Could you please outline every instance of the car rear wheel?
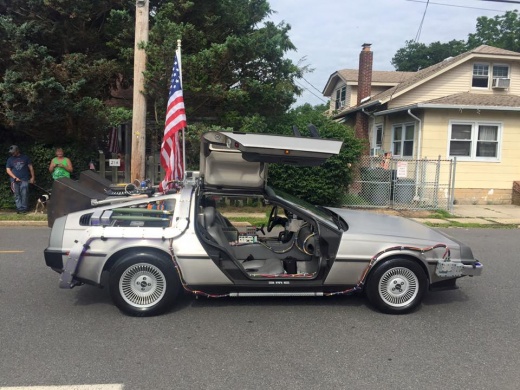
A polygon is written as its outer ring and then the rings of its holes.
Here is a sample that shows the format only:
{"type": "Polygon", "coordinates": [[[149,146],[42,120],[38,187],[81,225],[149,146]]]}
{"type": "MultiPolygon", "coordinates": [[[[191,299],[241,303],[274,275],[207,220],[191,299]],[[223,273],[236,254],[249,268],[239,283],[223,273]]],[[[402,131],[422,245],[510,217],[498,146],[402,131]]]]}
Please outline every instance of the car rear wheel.
{"type": "Polygon", "coordinates": [[[409,259],[392,259],[382,263],[376,267],[370,275],[366,285],[366,295],[371,304],[383,312],[393,314],[407,313],[417,307],[421,302],[426,290],[427,282],[427,278],[425,272],[419,264],[409,259]]]}
{"type": "Polygon", "coordinates": [[[181,287],[178,276],[171,260],[166,255],[143,252],[141,253],[129,253],[121,257],[110,271],[109,288],[113,302],[120,310],[129,315],[136,316],[151,316],[159,314],[169,308],[178,297],[181,287]]]}

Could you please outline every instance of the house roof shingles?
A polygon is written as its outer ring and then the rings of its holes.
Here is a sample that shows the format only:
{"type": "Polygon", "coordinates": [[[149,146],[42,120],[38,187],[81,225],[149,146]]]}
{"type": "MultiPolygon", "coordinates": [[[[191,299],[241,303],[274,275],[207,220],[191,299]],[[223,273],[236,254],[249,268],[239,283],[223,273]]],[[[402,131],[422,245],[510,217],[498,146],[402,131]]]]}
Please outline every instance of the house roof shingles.
{"type": "MultiPolygon", "coordinates": [[[[386,83],[391,84],[400,83],[415,74],[415,72],[388,71],[387,71],[372,71],[372,83],[386,83]]],[[[344,69],[337,72],[341,78],[348,82],[358,82],[358,69],[344,69]]]]}
{"type": "Polygon", "coordinates": [[[507,94],[501,95],[495,95],[476,93],[463,92],[423,102],[420,104],[437,105],[441,106],[448,105],[473,106],[502,107],[520,107],[520,96],[507,94]]]}
{"type": "MultiPolygon", "coordinates": [[[[482,45],[474,49],[458,55],[454,57],[448,58],[441,62],[413,73],[411,71],[407,78],[397,85],[371,97],[370,101],[361,105],[347,108],[333,117],[337,118],[343,116],[349,113],[373,104],[376,101],[384,103],[392,99],[393,96],[406,89],[420,83],[425,80],[439,73],[444,69],[461,62],[465,58],[474,55],[512,56],[520,58],[520,53],[486,45],[482,45]]],[[[475,102],[479,99],[479,101],[489,101],[494,100],[493,104],[488,104],[494,106],[512,106],[509,104],[498,104],[495,97],[503,95],[483,95],[467,93],[461,94],[451,95],[451,98],[458,95],[459,99],[465,99],[469,101],[475,102]]],[[[504,97],[498,99],[504,103],[512,100],[504,97]]],[[[469,105],[478,105],[476,102],[469,105]]],[[[462,103],[451,103],[454,104],[464,104],[462,103]]],[[[439,99],[448,99],[449,97],[439,99]]]]}

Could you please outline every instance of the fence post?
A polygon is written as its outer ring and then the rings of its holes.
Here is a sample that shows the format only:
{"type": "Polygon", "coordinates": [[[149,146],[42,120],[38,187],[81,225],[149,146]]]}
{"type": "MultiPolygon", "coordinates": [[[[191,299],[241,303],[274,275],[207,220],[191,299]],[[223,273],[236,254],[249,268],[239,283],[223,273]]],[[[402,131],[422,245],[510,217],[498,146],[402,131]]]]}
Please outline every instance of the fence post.
{"type": "MultiPolygon", "coordinates": [[[[111,168],[110,166],[111,175],[111,179],[112,183],[118,183],[118,167],[114,166],[112,166],[111,168]]],[[[114,159],[118,156],[113,153],[111,153],[110,159],[114,159]]]]}
{"type": "Polygon", "coordinates": [[[105,156],[103,151],[101,150],[99,150],[99,175],[104,178],[105,178],[105,156]]]}
{"type": "Polygon", "coordinates": [[[438,158],[437,162],[435,178],[434,193],[434,207],[437,208],[438,208],[438,201],[439,193],[438,195],[439,187],[440,168],[441,160],[441,155],[439,155],[438,158]]]}
{"type": "Polygon", "coordinates": [[[456,163],[457,159],[455,156],[453,159],[452,170],[452,172],[450,172],[450,189],[449,210],[450,214],[453,210],[454,192],[455,183],[456,163]]]}

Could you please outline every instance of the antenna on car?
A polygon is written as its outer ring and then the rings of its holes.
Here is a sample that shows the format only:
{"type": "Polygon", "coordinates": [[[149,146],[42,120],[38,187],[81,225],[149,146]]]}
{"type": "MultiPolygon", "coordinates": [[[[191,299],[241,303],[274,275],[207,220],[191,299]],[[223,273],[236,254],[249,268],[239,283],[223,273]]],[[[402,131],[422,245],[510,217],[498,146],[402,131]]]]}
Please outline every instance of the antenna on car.
{"type": "Polygon", "coordinates": [[[308,126],[309,132],[310,130],[311,137],[316,138],[320,138],[319,132],[318,131],[316,127],[311,122],[308,126]]]}
{"type": "Polygon", "coordinates": [[[295,125],[293,125],[292,128],[294,135],[294,136],[299,137],[301,136],[301,134],[297,126],[295,125]]]}

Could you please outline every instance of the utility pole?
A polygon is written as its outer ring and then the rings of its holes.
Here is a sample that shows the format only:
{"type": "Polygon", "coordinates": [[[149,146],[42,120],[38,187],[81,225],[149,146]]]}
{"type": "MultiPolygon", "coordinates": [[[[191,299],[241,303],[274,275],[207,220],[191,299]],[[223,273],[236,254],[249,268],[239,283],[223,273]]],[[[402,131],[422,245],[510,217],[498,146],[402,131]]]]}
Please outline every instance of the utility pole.
{"type": "Polygon", "coordinates": [[[133,96],[132,135],[131,172],[131,180],[145,180],[146,142],[146,99],[144,93],[144,75],[143,73],[146,69],[146,53],[143,47],[148,41],[149,19],[149,0],[136,0],[136,7],[135,41],[134,52],[134,73],[133,96]]]}

